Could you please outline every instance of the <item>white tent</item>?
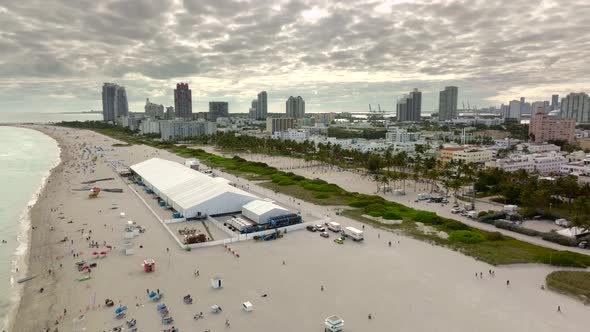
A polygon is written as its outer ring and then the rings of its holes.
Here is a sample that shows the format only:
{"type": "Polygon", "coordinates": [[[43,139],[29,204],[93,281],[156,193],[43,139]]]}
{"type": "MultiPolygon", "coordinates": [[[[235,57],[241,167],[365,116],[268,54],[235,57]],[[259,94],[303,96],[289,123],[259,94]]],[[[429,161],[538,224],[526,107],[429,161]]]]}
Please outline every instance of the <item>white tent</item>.
{"type": "Polygon", "coordinates": [[[242,214],[249,219],[259,224],[264,224],[268,222],[269,218],[282,215],[291,214],[288,210],[281,207],[269,201],[261,200],[255,200],[245,204],[242,208],[242,214]]]}
{"type": "Polygon", "coordinates": [[[576,227],[571,227],[573,228],[568,228],[561,230],[557,231],[557,233],[563,236],[574,238],[575,237],[584,235],[589,233],[590,231],[582,228],[576,227]]]}
{"type": "Polygon", "coordinates": [[[222,178],[213,178],[178,163],[157,158],[153,158],[130,167],[134,172],[141,177],[144,184],[173,208],[186,218],[190,218],[202,215],[215,215],[239,212],[242,206],[259,198],[254,195],[229,185],[229,181],[222,178]]]}

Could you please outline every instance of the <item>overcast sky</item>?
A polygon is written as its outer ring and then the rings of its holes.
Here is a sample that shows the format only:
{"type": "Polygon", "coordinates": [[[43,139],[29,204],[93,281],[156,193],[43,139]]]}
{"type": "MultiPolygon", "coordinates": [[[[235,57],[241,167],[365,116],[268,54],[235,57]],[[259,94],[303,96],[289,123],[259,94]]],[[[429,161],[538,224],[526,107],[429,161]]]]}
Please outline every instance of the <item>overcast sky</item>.
{"type": "Polygon", "coordinates": [[[438,91],[446,85],[459,85],[459,101],[479,106],[496,105],[523,96],[533,100],[549,100],[551,94],[590,90],[590,0],[492,0],[478,1],[330,0],[256,1],[199,0],[4,0],[0,2],[0,111],[75,111],[101,108],[101,87],[103,82],[113,82],[126,86],[131,111],[142,111],[146,98],[165,105],[173,105],[173,88],[176,82],[189,81],[193,94],[193,111],[206,111],[208,100],[230,101],[230,112],[247,112],[251,100],[263,89],[269,92],[269,112],[285,112],[284,102],[289,95],[300,95],[305,99],[307,112],[334,111],[366,111],[369,103],[393,110],[396,98],[416,87],[423,91],[423,112],[430,112],[438,107],[438,91]]]}

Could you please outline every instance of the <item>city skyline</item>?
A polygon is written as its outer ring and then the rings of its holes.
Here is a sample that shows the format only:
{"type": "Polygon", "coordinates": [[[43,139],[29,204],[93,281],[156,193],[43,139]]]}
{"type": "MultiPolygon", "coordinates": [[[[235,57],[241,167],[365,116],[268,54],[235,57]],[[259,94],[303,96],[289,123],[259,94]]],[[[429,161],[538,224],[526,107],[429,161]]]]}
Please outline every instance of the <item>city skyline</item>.
{"type": "Polygon", "coordinates": [[[268,112],[280,112],[288,95],[301,95],[306,99],[307,112],[367,111],[369,104],[379,104],[388,111],[394,111],[396,98],[415,87],[423,92],[423,114],[438,109],[438,93],[446,86],[458,86],[461,90],[459,105],[463,102],[480,107],[497,106],[524,95],[529,100],[551,100],[551,94],[566,95],[590,90],[590,68],[584,65],[590,46],[590,41],[581,37],[590,27],[583,14],[589,6],[585,1],[545,1],[539,4],[526,1],[476,2],[466,6],[457,1],[414,2],[410,1],[294,1],[242,2],[201,0],[143,2],[131,0],[110,5],[81,1],[51,0],[42,8],[32,3],[7,3],[0,5],[5,33],[1,42],[0,96],[7,110],[30,111],[79,111],[100,108],[100,99],[94,88],[104,82],[115,82],[127,88],[130,112],[141,111],[146,97],[158,104],[170,105],[173,98],[172,86],[177,82],[188,82],[193,88],[193,111],[206,111],[210,100],[228,100],[233,112],[247,113],[253,96],[260,91],[269,91],[268,112]],[[523,12],[535,14],[522,17],[523,12]],[[576,52],[570,52],[575,43],[576,52]]]}

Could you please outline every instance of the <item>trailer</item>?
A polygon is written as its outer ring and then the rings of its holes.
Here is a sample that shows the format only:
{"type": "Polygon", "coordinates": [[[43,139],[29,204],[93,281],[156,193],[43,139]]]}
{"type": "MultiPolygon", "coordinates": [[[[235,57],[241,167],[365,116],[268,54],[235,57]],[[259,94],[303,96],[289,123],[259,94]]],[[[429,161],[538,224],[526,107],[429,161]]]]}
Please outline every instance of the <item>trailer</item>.
{"type": "Polygon", "coordinates": [[[345,227],[343,231],[342,230],[342,235],[345,237],[349,237],[355,241],[362,241],[364,238],[364,232],[353,227],[345,227]]]}
{"type": "Polygon", "coordinates": [[[329,222],[326,224],[328,229],[334,232],[340,232],[341,230],[341,225],[339,223],[335,222],[329,222]]]}

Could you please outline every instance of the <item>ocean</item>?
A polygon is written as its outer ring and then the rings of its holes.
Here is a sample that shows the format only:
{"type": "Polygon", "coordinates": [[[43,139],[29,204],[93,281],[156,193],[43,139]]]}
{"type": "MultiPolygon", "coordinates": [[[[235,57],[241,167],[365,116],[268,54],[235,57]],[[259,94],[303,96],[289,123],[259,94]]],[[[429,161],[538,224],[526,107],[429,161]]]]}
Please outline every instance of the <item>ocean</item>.
{"type": "Polygon", "coordinates": [[[28,250],[30,222],[28,216],[29,207],[35,203],[37,194],[45,182],[51,168],[58,164],[60,151],[57,142],[50,137],[37,131],[28,129],[4,126],[0,126],[0,177],[3,183],[0,187],[0,326],[5,325],[8,318],[13,315],[19,296],[19,290],[17,280],[23,277],[24,267],[26,263],[23,259],[28,250]],[[18,266],[21,273],[15,273],[18,266]]]}
{"type": "Polygon", "coordinates": [[[94,113],[68,113],[46,112],[3,112],[0,113],[0,123],[45,123],[65,121],[77,121],[102,120],[103,118],[102,114],[94,113]]]}

